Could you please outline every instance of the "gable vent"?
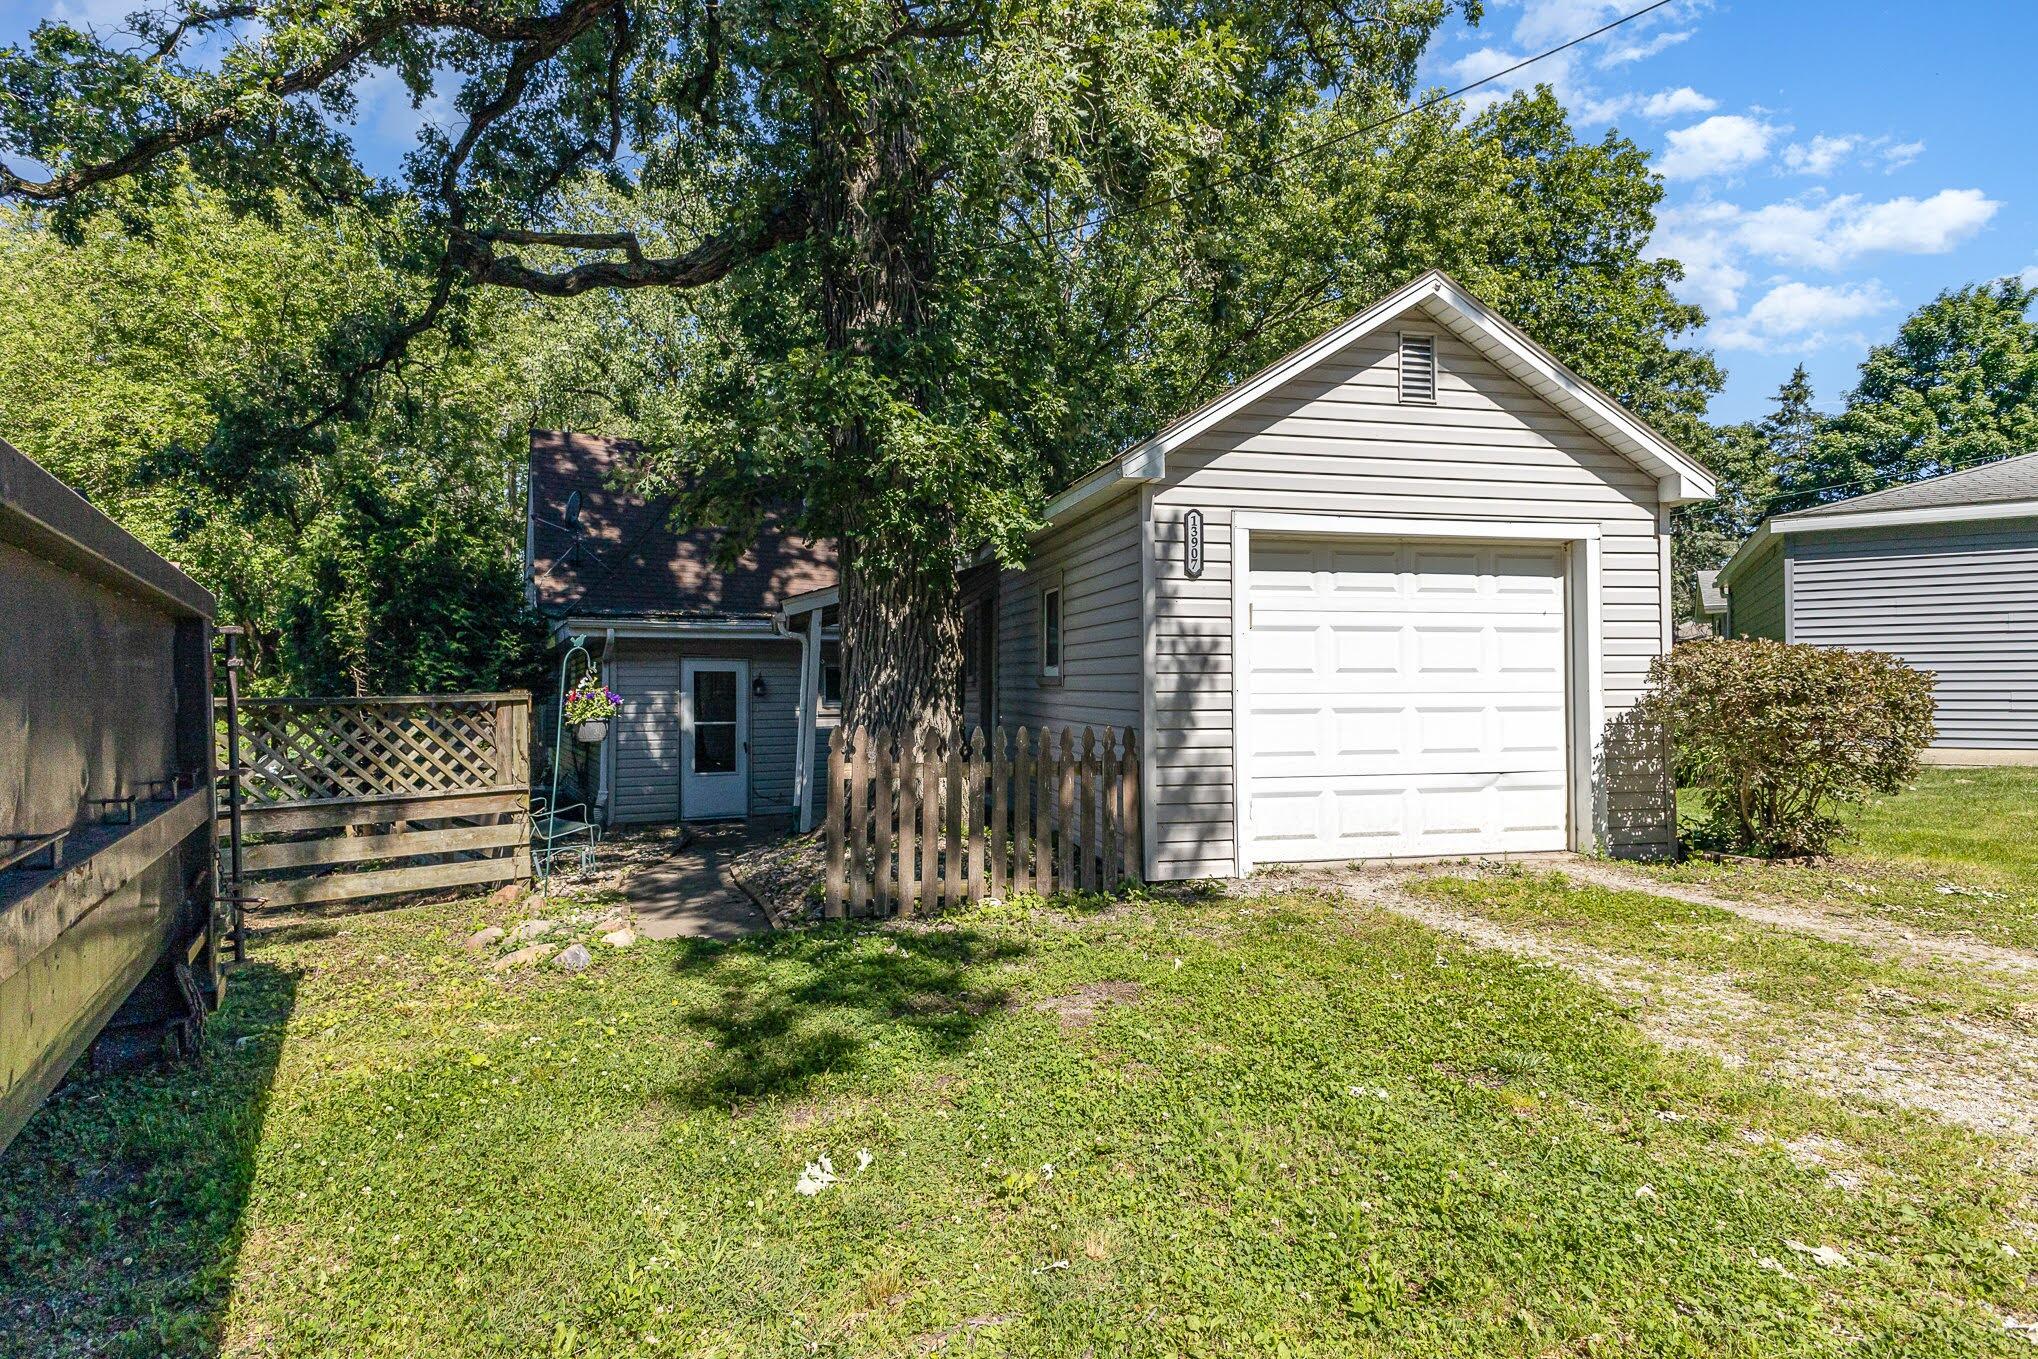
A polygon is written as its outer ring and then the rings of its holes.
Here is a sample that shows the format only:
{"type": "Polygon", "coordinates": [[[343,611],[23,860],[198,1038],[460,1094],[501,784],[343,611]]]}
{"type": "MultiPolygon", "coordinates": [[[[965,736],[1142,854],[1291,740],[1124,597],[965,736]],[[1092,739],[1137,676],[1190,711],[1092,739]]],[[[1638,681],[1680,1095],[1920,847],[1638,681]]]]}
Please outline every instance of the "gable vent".
{"type": "Polygon", "coordinates": [[[1405,403],[1435,403],[1437,390],[1435,335],[1403,333],[1400,337],[1399,372],[1400,400],[1405,403]]]}

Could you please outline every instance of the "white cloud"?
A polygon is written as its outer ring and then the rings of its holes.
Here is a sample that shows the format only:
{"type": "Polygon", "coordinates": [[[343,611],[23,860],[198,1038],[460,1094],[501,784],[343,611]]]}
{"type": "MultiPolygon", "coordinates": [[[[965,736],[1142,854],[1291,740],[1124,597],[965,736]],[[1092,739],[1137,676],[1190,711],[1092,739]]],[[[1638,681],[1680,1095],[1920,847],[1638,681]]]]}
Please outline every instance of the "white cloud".
{"type": "Polygon", "coordinates": [[[1922,139],[1883,146],[1882,154],[1886,169],[1893,171],[1913,162],[1924,152],[1926,145],[1922,139]]]}
{"type": "Polygon", "coordinates": [[[1785,165],[1793,171],[1816,177],[1828,176],[1849,158],[1861,143],[1860,137],[1815,135],[1809,143],[1794,143],[1786,147],[1782,154],[1785,165]]]}
{"type": "Polygon", "coordinates": [[[1870,253],[1943,254],[1981,230],[2002,205],[1975,189],[1945,189],[1923,200],[1906,196],[1872,203],[1858,195],[1801,198],[1774,204],[1727,219],[1715,216],[1713,224],[1730,221],[1733,238],[1748,252],[1784,263],[1836,269],[1870,253]]]}
{"type": "Polygon", "coordinates": [[[1717,101],[1688,86],[1660,92],[1647,98],[1641,105],[1641,110],[1648,118],[1665,119],[1684,115],[1710,112],[1717,107],[1717,101]]]}
{"type": "Polygon", "coordinates": [[[1889,309],[1896,300],[1876,280],[1858,284],[1823,286],[1791,281],[1774,286],[1741,315],[1715,324],[1708,337],[1721,347],[1773,352],[1780,350],[1806,352],[1822,348],[1834,339],[1830,330],[1889,309]]]}
{"type": "Polygon", "coordinates": [[[1702,201],[1662,211],[1658,218],[1658,229],[1645,251],[1650,258],[1673,258],[1683,266],[1684,278],[1677,291],[1686,300],[1695,302],[1716,314],[1732,312],[1739,306],[1739,292],[1751,281],[1748,272],[1740,266],[1731,228],[1740,211],[1731,204],[1702,201]]]}
{"type": "Polygon", "coordinates": [[[1914,162],[1924,152],[1925,144],[1921,139],[1900,143],[1887,136],[1873,137],[1857,134],[1830,136],[1821,134],[1813,137],[1809,143],[1794,143],[1783,150],[1782,157],[1785,164],[1791,170],[1814,177],[1827,177],[1850,161],[1879,162],[1885,170],[1892,171],[1914,162]]]}
{"type": "MultiPolygon", "coordinates": [[[[1537,83],[1549,84],[1579,123],[1607,123],[1642,106],[1641,93],[1602,89],[1589,74],[1592,67],[1605,68],[1636,61],[1693,36],[1690,26],[1669,33],[1661,26],[1708,7],[1710,0],[1684,0],[1617,30],[1593,44],[1560,52],[1490,84],[1466,98],[1467,106],[1475,112],[1537,83]]],[[[1594,30],[1632,10],[1632,0],[1519,0],[1519,11],[1506,43],[1468,52],[1442,65],[1454,85],[1481,80],[1526,58],[1594,30]]],[[[1710,111],[1714,104],[1692,90],[1666,92],[1659,100],[1675,96],[1677,102],[1655,117],[1710,111]]]]}
{"type": "Polygon", "coordinates": [[[2028,288],[2038,288],[2038,263],[2023,268],[2017,276],[2022,285],[2028,288]]]}
{"type": "Polygon", "coordinates": [[[1850,198],[1835,199],[1834,204],[1845,204],[1833,243],[1843,258],[1876,251],[1916,254],[1943,254],[1981,229],[2002,206],[1976,189],[1945,189],[1924,200],[1902,197],[1867,205],[1850,198]]]}
{"type": "Polygon", "coordinates": [[[1666,133],[1667,148],[1655,166],[1667,179],[1690,179],[1730,173],[1753,166],[1767,158],[1772,141],[1789,129],[1741,115],[1716,115],[1691,126],[1666,133]]]}
{"type": "Polygon", "coordinates": [[[1615,40],[1612,46],[1599,57],[1597,64],[1604,69],[1643,60],[1693,37],[1695,30],[1687,29],[1661,32],[1652,37],[1615,40]]]}

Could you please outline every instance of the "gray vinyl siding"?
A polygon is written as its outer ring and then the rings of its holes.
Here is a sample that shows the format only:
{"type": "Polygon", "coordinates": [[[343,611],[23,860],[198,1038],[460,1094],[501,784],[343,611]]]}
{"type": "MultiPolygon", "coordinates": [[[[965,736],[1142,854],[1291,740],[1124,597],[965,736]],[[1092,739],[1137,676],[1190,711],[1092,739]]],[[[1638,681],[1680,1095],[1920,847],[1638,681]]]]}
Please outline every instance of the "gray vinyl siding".
{"type": "Polygon", "coordinates": [[[611,773],[609,805],[611,824],[677,821],[679,814],[679,700],[680,655],[676,643],[620,643],[611,684],[622,698],[614,734],[616,746],[611,773]]]}
{"type": "Polygon", "coordinates": [[[1002,725],[1027,727],[1138,726],[1141,716],[1141,599],[1139,494],[1130,491],[1071,525],[1051,528],[1035,541],[1027,568],[1003,573],[999,594],[996,701],[1002,725]],[[1059,681],[1040,675],[1040,615],[1042,591],[1058,581],[1063,593],[1062,675],[1059,681]]]}
{"type": "Polygon", "coordinates": [[[797,642],[623,641],[618,643],[614,685],[623,698],[611,784],[611,821],[615,823],[670,822],[681,818],[679,700],[682,658],[687,657],[748,660],[752,684],[761,675],[767,692],[761,697],[748,693],[749,816],[758,817],[789,816],[793,807],[794,767],[798,739],[799,649],[797,642]]]}
{"type": "Polygon", "coordinates": [[[1155,492],[1152,533],[1154,709],[1147,742],[1156,797],[1150,858],[1155,878],[1176,879],[1229,874],[1235,865],[1232,682],[1232,513],[1254,511],[1468,519],[1594,521],[1601,529],[1603,676],[1608,733],[1607,826],[1616,853],[1661,853],[1670,845],[1669,785],[1654,743],[1625,737],[1620,717],[1644,691],[1649,663],[1668,645],[1657,482],[1446,331],[1437,328],[1438,392],[1434,405],[1399,402],[1392,321],[1168,455],[1166,477],[1155,492]],[[1193,507],[1205,513],[1205,571],[1192,580],[1183,567],[1182,516],[1193,507]]]}
{"type": "Polygon", "coordinates": [[[2009,749],[2038,747],[2038,519],[1876,528],[1790,536],[1794,641],[1887,651],[1937,675],[1938,748],[2009,749]]]}
{"type": "Polygon", "coordinates": [[[1786,594],[1786,539],[1777,539],[1760,557],[1741,570],[1733,580],[1729,592],[1729,636],[1788,641],[1786,594]]]}

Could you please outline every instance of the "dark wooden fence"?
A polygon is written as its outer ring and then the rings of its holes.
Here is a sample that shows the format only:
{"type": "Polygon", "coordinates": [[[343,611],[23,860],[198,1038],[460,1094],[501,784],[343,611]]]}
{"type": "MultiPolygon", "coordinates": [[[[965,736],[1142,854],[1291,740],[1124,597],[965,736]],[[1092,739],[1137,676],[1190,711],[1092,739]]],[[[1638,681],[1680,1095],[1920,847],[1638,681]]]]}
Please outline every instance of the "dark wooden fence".
{"type": "MultiPolygon", "coordinates": [[[[239,706],[246,892],[272,908],[524,880],[531,876],[528,784],[530,696],[522,691],[508,693],[358,698],[243,699],[239,706]]],[[[222,744],[221,766],[230,764],[222,744]]]]}
{"type": "Polygon", "coordinates": [[[827,846],[826,913],[917,914],[1019,891],[1047,895],[1068,891],[1109,889],[1141,876],[1138,740],[1133,730],[1006,731],[1001,727],[950,745],[922,732],[896,738],[889,731],[837,730],[830,739],[825,830],[827,846]]]}

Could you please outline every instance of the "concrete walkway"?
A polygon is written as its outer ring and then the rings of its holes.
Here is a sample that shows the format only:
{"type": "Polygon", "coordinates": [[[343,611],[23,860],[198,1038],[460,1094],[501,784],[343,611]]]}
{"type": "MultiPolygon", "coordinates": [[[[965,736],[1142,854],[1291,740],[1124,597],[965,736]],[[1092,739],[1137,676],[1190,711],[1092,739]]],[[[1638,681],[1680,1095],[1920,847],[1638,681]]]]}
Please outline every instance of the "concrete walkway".
{"type": "Polygon", "coordinates": [[[622,890],[643,935],[656,939],[691,938],[732,939],[770,929],[766,915],[731,879],[725,861],[753,843],[748,826],[733,822],[699,826],[691,843],[662,862],[640,870],[627,879],[622,890]]]}

